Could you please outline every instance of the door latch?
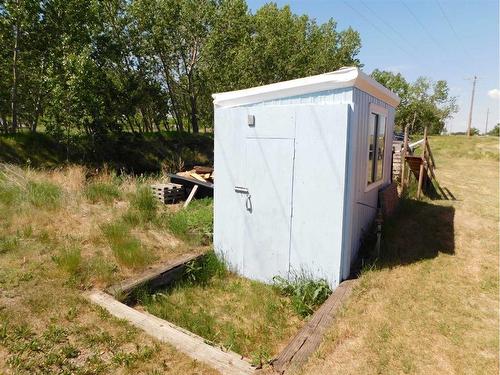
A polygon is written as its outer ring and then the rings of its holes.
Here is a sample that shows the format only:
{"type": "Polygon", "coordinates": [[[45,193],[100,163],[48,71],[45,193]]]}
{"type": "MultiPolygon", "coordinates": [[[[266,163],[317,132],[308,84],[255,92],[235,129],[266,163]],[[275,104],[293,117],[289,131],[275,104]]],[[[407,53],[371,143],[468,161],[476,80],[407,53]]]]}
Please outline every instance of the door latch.
{"type": "Polygon", "coordinates": [[[252,212],[252,208],[251,195],[249,192],[248,188],[243,187],[239,186],[235,186],[234,188],[235,192],[245,194],[247,195],[245,202],[245,206],[247,210],[247,211],[252,212]]]}

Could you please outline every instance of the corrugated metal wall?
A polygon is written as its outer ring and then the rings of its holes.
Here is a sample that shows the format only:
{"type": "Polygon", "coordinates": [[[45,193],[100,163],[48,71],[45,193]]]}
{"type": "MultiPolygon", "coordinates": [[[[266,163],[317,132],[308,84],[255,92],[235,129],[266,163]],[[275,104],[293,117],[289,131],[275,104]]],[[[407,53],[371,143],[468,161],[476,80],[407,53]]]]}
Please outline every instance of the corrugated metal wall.
{"type": "Polygon", "coordinates": [[[391,177],[391,166],[392,138],[393,134],[395,109],[384,102],[354,87],[353,92],[354,111],[351,123],[350,142],[349,178],[347,180],[350,197],[346,197],[347,205],[344,219],[351,224],[346,226],[344,238],[344,248],[346,252],[343,274],[344,279],[348,276],[351,263],[355,258],[363,237],[369,230],[375,217],[379,189],[388,184],[391,177]],[[388,110],[385,144],[385,157],[383,169],[383,185],[365,192],[367,185],[368,135],[368,124],[370,113],[370,106],[373,103],[388,110]]]}

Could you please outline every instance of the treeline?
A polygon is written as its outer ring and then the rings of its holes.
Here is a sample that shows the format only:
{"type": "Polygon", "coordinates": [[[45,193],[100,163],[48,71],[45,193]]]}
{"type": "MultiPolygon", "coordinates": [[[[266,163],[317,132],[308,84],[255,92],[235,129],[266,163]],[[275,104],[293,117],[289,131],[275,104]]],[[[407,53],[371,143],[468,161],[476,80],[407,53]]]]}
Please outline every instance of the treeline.
{"type": "Polygon", "coordinates": [[[244,0],[0,0],[0,130],[5,133],[17,132],[21,128],[29,128],[33,133],[40,129],[53,135],[81,134],[93,137],[121,131],[136,133],[167,131],[191,132],[208,131],[212,125],[212,93],[238,89],[330,71],[349,65],[361,65],[356,57],[361,45],[359,34],[350,28],[339,31],[333,19],[321,25],[304,15],[294,15],[288,6],[281,8],[271,2],[252,14],[244,0]]]}
{"type": "Polygon", "coordinates": [[[450,118],[458,111],[458,107],[456,103],[456,97],[450,95],[448,85],[445,80],[439,80],[435,82],[426,77],[419,77],[413,82],[409,82],[399,73],[394,73],[375,69],[371,74],[373,78],[400,96],[401,101],[396,111],[395,120],[395,126],[397,130],[403,131],[407,126],[410,134],[423,134],[425,126],[427,127],[430,134],[440,134],[446,131],[445,122],[450,118]]]}

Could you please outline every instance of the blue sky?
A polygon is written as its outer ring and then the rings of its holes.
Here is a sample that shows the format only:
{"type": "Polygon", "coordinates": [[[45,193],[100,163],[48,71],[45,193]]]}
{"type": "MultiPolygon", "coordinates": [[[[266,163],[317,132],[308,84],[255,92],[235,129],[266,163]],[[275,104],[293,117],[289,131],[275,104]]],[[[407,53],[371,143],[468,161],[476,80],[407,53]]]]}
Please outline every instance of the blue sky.
{"type": "MultiPolygon", "coordinates": [[[[490,109],[488,128],[500,121],[499,107],[500,101],[499,66],[499,0],[481,0],[471,1],[449,0],[407,0],[403,1],[371,0],[277,0],[279,6],[289,5],[294,13],[308,15],[321,23],[331,18],[337,21],[339,30],[351,26],[361,34],[362,47],[359,57],[364,66],[364,71],[369,73],[376,68],[400,72],[411,82],[419,76],[427,76],[434,80],[443,79],[447,80],[451,90],[451,94],[458,97],[459,112],[446,125],[453,132],[465,130],[469,111],[472,81],[466,79],[475,75],[479,77],[477,83],[472,125],[483,132],[485,128],[487,108],[490,109]],[[487,93],[495,89],[499,91],[487,93]]],[[[260,0],[247,0],[250,9],[254,12],[268,1],[260,0]]]]}

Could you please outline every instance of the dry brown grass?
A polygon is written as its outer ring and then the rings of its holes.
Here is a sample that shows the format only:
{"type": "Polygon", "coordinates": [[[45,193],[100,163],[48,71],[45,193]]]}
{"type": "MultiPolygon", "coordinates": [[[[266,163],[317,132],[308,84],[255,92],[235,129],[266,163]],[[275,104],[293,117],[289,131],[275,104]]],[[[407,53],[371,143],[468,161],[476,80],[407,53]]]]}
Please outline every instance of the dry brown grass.
{"type": "MultiPolygon", "coordinates": [[[[135,275],[142,270],[128,268],[117,261],[101,229],[104,224],[119,220],[127,211],[139,180],[130,177],[119,180],[108,171],[88,178],[92,173],[79,166],[63,168],[48,172],[3,165],[0,179],[0,274],[0,373],[99,373],[133,374],[184,373],[210,374],[212,370],[179,353],[167,345],[159,344],[148,336],[91,305],[81,297],[82,291],[94,287],[104,287],[119,280],[135,275]],[[122,196],[111,204],[89,202],[83,193],[85,185],[93,181],[118,185],[122,196]],[[49,207],[45,205],[43,194],[34,201],[38,205],[28,202],[26,188],[33,181],[43,188],[61,191],[49,207]]],[[[133,236],[139,239],[144,250],[152,255],[153,262],[163,263],[176,258],[181,254],[201,252],[203,248],[185,244],[164,230],[159,229],[152,223],[146,223],[130,229],[133,236]]],[[[160,207],[160,213],[170,208],[160,207]]]]}
{"type": "Polygon", "coordinates": [[[387,374],[400,373],[423,374],[495,374],[499,371],[498,250],[498,138],[474,138],[470,140],[452,137],[432,138],[431,145],[436,143],[437,175],[441,185],[448,188],[457,200],[444,200],[415,203],[407,213],[419,218],[414,224],[411,216],[402,217],[387,234],[385,248],[396,253],[381,259],[377,267],[362,273],[360,284],[318,352],[301,372],[305,374],[387,374]],[[458,153],[453,152],[458,147],[464,148],[458,153]],[[451,244],[447,242],[451,235],[451,244]]]}

